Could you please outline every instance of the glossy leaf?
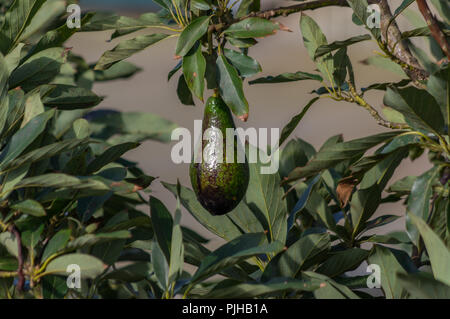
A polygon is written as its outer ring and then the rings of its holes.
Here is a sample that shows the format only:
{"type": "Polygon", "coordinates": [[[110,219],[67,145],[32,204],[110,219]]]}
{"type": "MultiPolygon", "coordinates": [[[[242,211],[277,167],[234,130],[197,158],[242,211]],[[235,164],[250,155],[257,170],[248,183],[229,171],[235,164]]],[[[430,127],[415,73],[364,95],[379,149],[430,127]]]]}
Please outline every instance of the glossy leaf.
{"type": "Polygon", "coordinates": [[[336,41],[326,45],[321,45],[316,49],[314,59],[316,59],[324,55],[336,50],[347,47],[356,43],[369,40],[371,39],[371,35],[361,35],[359,36],[355,36],[345,40],[341,41],[336,41]]]}
{"type": "Polygon", "coordinates": [[[236,38],[258,38],[267,36],[275,34],[279,29],[279,25],[263,18],[251,17],[238,22],[233,24],[227,29],[223,32],[227,35],[236,38]]]}
{"type": "Polygon", "coordinates": [[[264,244],[266,237],[264,233],[251,233],[242,235],[227,243],[214,251],[203,260],[200,266],[192,278],[190,282],[196,282],[200,280],[203,280],[217,273],[226,268],[250,257],[262,254],[271,254],[279,252],[284,246],[279,242],[275,241],[269,244],[264,244]]]}
{"type": "Polygon", "coordinates": [[[188,53],[198,40],[206,34],[211,17],[209,16],[203,16],[197,18],[190,23],[183,31],[180,35],[177,43],[176,50],[176,56],[184,56],[188,53]]]}
{"type": "Polygon", "coordinates": [[[242,81],[237,71],[226,59],[223,55],[219,55],[216,62],[218,69],[218,77],[220,94],[223,99],[227,105],[237,117],[244,121],[246,121],[248,117],[249,107],[248,102],[244,94],[242,81]]]}
{"type": "Polygon", "coordinates": [[[102,273],[104,269],[104,264],[98,259],[92,256],[84,254],[73,253],[73,254],[64,255],[56,258],[49,263],[45,270],[45,274],[49,274],[68,275],[67,270],[69,265],[76,264],[80,267],[80,274],[82,278],[89,278],[93,279],[102,273]]]}
{"type": "Polygon", "coordinates": [[[255,60],[247,55],[238,52],[233,50],[228,49],[224,49],[224,54],[230,62],[238,71],[240,76],[245,78],[253,76],[258,73],[262,71],[260,64],[255,60]]]}
{"type": "Polygon", "coordinates": [[[184,78],[187,85],[192,92],[203,102],[203,96],[205,85],[205,81],[206,61],[202,53],[202,49],[201,45],[197,45],[192,48],[183,58],[183,65],[182,63],[184,78]]]}
{"type": "Polygon", "coordinates": [[[13,209],[22,212],[22,213],[37,217],[41,217],[46,215],[45,209],[43,207],[40,203],[34,200],[28,199],[21,202],[15,204],[10,207],[13,209]]]}
{"type": "Polygon", "coordinates": [[[400,89],[393,87],[388,89],[384,98],[384,104],[400,112],[404,115],[405,119],[409,125],[418,130],[423,130],[437,134],[443,132],[444,126],[444,119],[439,106],[434,98],[426,91],[411,87],[400,89]],[[427,104],[426,108],[422,107],[427,104]]]}
{"type": "Polygon", "coordinates": [[[152,34],[150,35],[144,35],[138,36],[132,39],[125,40],[120,43],[113,49],[104,53],[95,66],[95,70],[105,70],[109,68],[116,63],[125,59],[137,53],[162,40],[167,38],[170,35],[164,34],[152,34]]]}
{"type": "Polygon", "coordinates": [[[297,180],[303,177],[309,176],[319,172],[324,169],[331,167],[343,161],[351,159],[362,154],[369,149],[383,142],[385,142],[401,133],[401,131],[383,133],[363,138],[352,140],[347,142],[343,142],[321,149],[309,163],[305,166],[296,168],[290,173],[286,182],[297,180]]]}
{"type": "Polygon", "coordinates": [[[418,229],[426,247],[428,255],[430,259],[434,277],[438,280],[450,286],[450,270],[448,266],[450,259],[450,251],[442,240],[426,223],[426,222],[419,218],[414,215],[410,215],[410,218],[415,225],[418,229]]]}

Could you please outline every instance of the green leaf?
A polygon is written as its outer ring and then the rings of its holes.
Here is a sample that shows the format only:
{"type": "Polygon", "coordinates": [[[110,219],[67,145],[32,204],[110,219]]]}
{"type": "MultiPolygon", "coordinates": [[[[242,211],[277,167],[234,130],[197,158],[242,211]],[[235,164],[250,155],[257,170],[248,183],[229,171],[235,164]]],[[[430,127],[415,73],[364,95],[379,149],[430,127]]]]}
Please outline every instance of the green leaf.
{"type": "Polygon", "coordinates": [[[0,162],[3,167],[19,156],[44,130],[48,121],[52,118],[54,114],[54,110],[47,111],[38,115],[32,119],[22,128],[13,135],[8,143],[0,154],[0,162]]]}
{"type": "Polygon", "coordinates": [[[333,77],[335,81],[337,86],[342,88],[346,85],[345,80],[347,76],[347,69],[349,64],[351,64],[351,63],[347,54],[347,49],[348,48],[344,47],[339,49],[333,57],[333,58],[335,69],[333,73],[333,77]]]}
{"type": "Polygon", "coordinates": [[[0,164],[0,169],[3,171],[9,171],[17,168],[27,164],[31,164],[47,158],[50,158],[61,153],[69,150],[74,149],[79,146],[87,143],[90,141],[87,139],[70,139],[47,145],[36,149],[18,157],[10,162],[6,165],[0,164]]]}
{"type": "Polygon", "coordinates": [[[236,18],[241,18],[254,11],[255,12],[260,11],[261,7],[260,2],[262,1],[258,0],[242,0],[238,9],[236,13],[236,18]]]}
{"type": "Polygon", "coordinates": [[[71,233],[71,229],[63,229],[58,232],[50,239],[45,247],[44,251],[41,258],[42,262],[46,261],[49,257],[65,248],[70,238],[71,233]]]}
{"type": "Polygon", "coordinates": [[[174,223],[172,231],[171,245],[170,252],[170,260],[169,264],[168,279],[169,283],[175,283],[183,271],[184,257],[184,252],[183,237],[182,230],[180,224],[181,215],[180,206],[180,201],[178,197],[177,209],[175,213],[174,223]]]}
{"type": "Polygon", "coordinates": [[[334,277],[355,269],[368,257],[369,251],[363,249],[357,248],[351,248],[331,254],[325,261],[316,271],[329,277],[334,277]]]}
{"type": "Polygon", "coordinates": [[[46,1],[44,0],[15,0],[9,9],[6,13],[4,21],[0,31],[2,40],[0,46],[0,51],[4,54],[8,53],[20,40],[22,35],[26,28],[31,22],[34,16],[39,9],[46,1]]]}
{"type": "Polygon", "coordinates": [[[178,84],[177,87],[177,95],[181,103],[185,105],[190,105],[195,106],[195,105],[191,91],[188,86],[186,82],[184,74],[181,74],[179,78],[178,84]]]}
{"type": "Polygon", "coordinates": [[[249,233],[264,232],[265,228],[263,223],[261,222],[259,214],[257,210],[253,211],[245,202],[246,201],[241,201],[235,209],[227,214],[227,215],[233,222],[236,225],[241,229],[243,233],[249,233]]]}
{"type": "Polygon", "coordinates": [[[354,13],[354,14],[358,19],[361,22],[365,25],[367,30],[370,31],[373,36],[377,39],[380,37],[380,28],[376,28],[370,27],[367,25],[368,19],[371,13],[371,11],[367,9],[369,5],[367,0],[347,0],[347,2],[352,9],[354,13]]]}
{"type": "Polygon", "coordinates": [[[374,184],[378,184],[380,189],[384,189],[386,185],[394,173],[397,167],[401,164],[402,160],[408,156],[409,146],[404,147],[400,147],[391,152],[387,152],[382,155],[386,154],[388,155],[381,159],[375,165],[365,172],[360,184],[360,189],[364,189],[369,188],[374,184]]]}
{"type": "Polygon", "coordinates": [[[0,260],[0,270],[5,271],[16,271],[18,268],[18,262],[16,258],[10,257],[1,257],[0,260]]]}
{"type": "Polygon", "coordinates": [[[172,234],[172,230],[174,226],[171,214],[169,212],[163,203],[158,199],[152,196],[151,196],[149,201],[150,205],[150,210],[153,228],[156,236],[156,239],[160,248],[164,254],[168,262],[170,261],[172,234]]]}
{"type": "Polygon", "coordinates": [[[409,194],[413,185],[417,178],[417,176],[407,176],[403,178],[390,185],[388,189],[389,192],[395,192],[400,194],[401,195],[405,194],[409,194]]]}
{"type": "Polygon", "coordinates": [[[306,166],[302,167],[298,167],[292,171],[284,182],[285,183],[316,174],[324,169],[332,167],[337,164],[363,154],[369,149],[381,143],[386,142],[402,132],[403,131],[395,131],[391,132],[383,133],[345,142],[342,142],[322,148],[306,166]]]}
{"type": "Polygon", "coordinates": [[[401,67],[401,66],[397,64],[389,59],[378,55],[376,55],[368,58],[362,61],[362,63],[368,65],[372,65],[376,67],[381,68],[385,70],[400,76],[404,79],[408,79],[408,77],[401,67]]]}
{"type": "Polygon", "coordinates": [[[414,215],[426,221],[430,215],[430,201],[433,194],[433,187],[438,181],[439,171],[435,166],[417,178],[412,185],[411,192],[408,202],[406,220],[406,230],[412,242],[418,245],[419,239],[419,232],[410,216],[414,215]]]}
{"type": "Polygon", "coordinates": [[[224,54],[230,62],[238,71],[240,76],[245,78],[250,77],[262,71],[260,64],[255,60],[244,53],[240,53],[236,51],[228,49],[224,49],[224,54]]]}
{"type": "Polygon", "coordinates": [[[44,274],[48,275],[52,274],[63,275],[70,275],[67,271],[69,265],[73,265],[74,264],[80,266],[80,272],[81,278],[88,278],[93,279],[100,275],[104,270],[105,266],[102,261],[95,257],[84,254],[74,253],[61,256],[56,258],[49,263],[46,268],[44,274]]]}
{"type": "Polygon", "coordinates": [[[450,124],[450,103],[449,99],[450,95],[450,67],[447,67],[431,75],[430,76],[427,83],[427,90],[435,99],[439,105],[445,120],[445,123],[448,127],[450,124]]]}
{"type": "Polygon", "coordinates": [[[346,286],[338,283],[324,275],[320,274],[311,271],[303,272],[304,277],[311,279],[312,283],[319,285],[319,289],[314,290],[314,297],[317,299],[360,299],[355,293],[346,286]]]}
{"type": "Polygon", "coordinates": [[[280,155],[280,167],[279,172],[281,178],[287,177],[289,173],[296,167],[300,166],[304,166],[316,153],[316,152],[313,146],[299,138],[294,138],[289,141],[285,146],[282,151],[280,155]]]}
{"type": "Polygon", "coordinates": [[[159,245],[155,240],[153,243],[151,254],[151,258],[154,271],[157,279],[163,289],[166,290],[168,286],[168,274],[169,268],[167,260],[164,254],[159,245]]]}
{"type": "Polygon", "coordinates": [[[393,253],[387,248],[379,245],[375,245],[371,254],[368,259],[369,264],[376,264],[380,266],[380,271],[381,285],[385,294],[386,298],[391,299],[398,299],[404,296],[404,292],[401,286],[397,282],[397,273],[406,274],[406,272],[403,268],[399,263],[393,253]]]}
{"type": "Polygon", "coordinates": [[[84,178],[83,179],[64,174],[56,173],[51,173],[43,175],[25,178],[16,185],[16,188],[39,187],[62,188],[95,191],[110,191],[109,187],[103,183],[94,179],[90,179],[84,178]]]}
{"type": "Polygon", "coordinates": [[[446,0],[431,0],[431,2],[435,7],[439,13],[441,18],[448,24],[450,24],[450,9],[446,0]]]}
{"type": "MultiPolygon", "coordinates": [[[[90,119],[90,122],[100,126],[102,130],[107,130],[111,132],[111,134],[122,134],[124,139],[128,139],[129,136],[131,140],[127,140],[123,142],[134,142],[143,141],[147,139],[153,139],[163,142],[167,142],[171,141],[171,136],[172,132],[177,126],[177,125],[155,114],[139,112],[112,112],[101,116],[90,119]]],[[[112,143],[116,141],[110,139],[108,142],[112,144],[117,144],[120,142],[112,143]]]]}
{"type": "Polygon", "coordinates": [[[450,299],[450,286],[443,283],[432,278],[430,274],[423,272],[418,273],[406,275],[407,274],[397,274],[397,280],[398,284],[404,289],[413,297],[421,299],[450,299]]]}
{"type": "Polygon", "coordinates": [[[104,279],[109,280],[107,279],[111,279],[118,280],[123,282],[130,283],[137,282],[149,277],[153,270],[152,264],[145,262],[137,262],[130,264],[112,271],[105,275],[104,279]]]}
{"type": "Polygon", "coordinates": [[[320,57],[331,52],[339,49],[344,48],[359,42],[366,41],[371,39],[370,35],[366,34],[366,35],[355,36],[350,38],[343,41],[336,41],[326,45],[321,45],[316,49],[314,59],[315,60],[320,57]]]}
{"type": "Polygon", "coordinates": [[[250,177],[249,184],[246,195],[246,203],[255,214],[257,216],[264,216],[266,224],[264,226],[268,232],[268,236],[271,241],[278,241],[284,243],[286,239],[286,233],[287,229],[286,218],[287,211],[286,202],[283,198],[284,193],[282,188],[279,186],[281,181],[279,173],[265,174],[260,170],[264,167],[261,162],[261,154],[265,154],[264,152],[250,145],[250,152],[258,152],[260,156],[258,162],[254,163],[249,163],[250,177]]]}
{"type": "Polygon", "coordinates": [[[257,38],[264,37],[275,34],[280,28],[279,24],[275,23],[263,18],[251,17],[238,22],[233,24],[223,32],[228,36],[236,38],[257,38]]]}
{"type": "Polygon", "coordinates": [[[299,71],[295,73],[285,73],[275,76],[270,76],[257,79],[249,82],[249,84],[262,84],[266,83],[270,84],[275,83],[280,83],[297,81],[306,80],[310,80],[323,81],[323,79],[320,75],[303,72],[299,71]]]}
{"type": "Polygon", "coordinates": [[[42,278],[42,286],[43,298],[46,299],[63,299],[67,293],[69,289],[68,287],[66,278],[65,278],[58,276],[46,276],[42,278]]]}
{"type": "MultiPolygon", "coordinates": [[[[328,45],[327,40],[320,28],[314,20],[308,16],[302,13],[300,20],[300,26],[303,38],[303,41],[306,48],[311,59],[315,59],[316,52],[319,47],[323,45],[328,45]]],[[[330,82],[332,81],[331,77],[334,69],[332,55],[329,53],[325,54],[316,60],[316,65],[319,70],[330,82]]]]}
{"type": "Polygon", "coordinates": [[[139,52],[160,41],[167,38],[170,35],[164,34],[152,34],[148,35],[142,35],[131,39],[125,40],[121,42],[115,47],[111,50],[104,53],[95,66],[95,70],[105,70],[109,68],[116,63],[128,58],[134,54],[139,52]]]}
{"type": "Polygon", "coordinates": [[[257,44],[258,43],[255,39],[251,38],[245,38],[239,39],[241,38],[226,37],[230,44],[235,47],[238,48],[242,49],[249,48],[257,44]]]}
{"type": "Polygon", "coordinates": [[[196,45],[183,57],[183,72],[186,83],[190,90],[203,102],[203,96],[205,85],[205,81],[206,61],[202,53],[202,48],[200,44],[196,45]]]}
{"type": "Polygon", "coordinates": [[[44,230],[44,224],[39,221],[35,220],[29,220],[31,221],[26,221],[24,222],[25,226],[21,227],[25,229],[20,229],[22,233],[21,232],[22,244],[32,250],[38,243],[42,234],[44,230]]]}
{"type": "Polygon", "coordinates": [[[177,43],[176,52],[176,56],[185,56],[191,49],[195,45],[196,41],[203,37],[206,34],[211,17],[209,16],[203,16],[197,18],[190,23],[183,31],[180,35],[177,43]]]}
{"type": "Polygon", "coordinates": [[[223,55],[219,55],[216,62],[218,69],[218,77],[220,94],[223,99],[227,105],[237,117],[244,121],[248,119],[249,106],[244,94],[242,81],[237,71],[226,59],[223,55]]]}
{"type": "Polygon", "coordinates": [[[86,170],[88,175],[89,174],[96,172],[108,164],[114,162],[120,158],[124,154],[130,150],[137,148],[141,144],[137,143],[129,142],[131,143],[125,143],[112,146],[107,149],[100,155],[90,162],[86,170]]]}
{"type": "Polygon", "coordinates": [[[430,260],[433,273],[435,279],[440,281],[450,286],[450,270],[448,266],[450,262],[450,251],[442,240],[426,223],[426,222],[412,214],[408,214],[410,218],[415,225],[418,229],[423,240],[430,260]]]}
{"type": "Polygon", "coordinates": [[[221,270],[238,263],[250,257],[262,254],[271,254],[279,252],[284,246],[279,242],[275,241],[269,244],[264,244],[266,237],[264,233],[251,233],[242,235],[227,243],[214,251],[203,260],[200,266],[190,281],[193,283],[203,280],[221,271],[221,270]]]}
{"type": "Polygon", "coordinates": [[[120,61],[109,68],[109,69],[101,71],[99,70],[95,71],[95,81],[99,82],[116,80],[119,79],[126,79],[131,77],[142,70],[142,69],[131,63],[126,61],[120,61]]]}
{"type": "Polygon", "coordinates": [[[0,233],[0,244],[6,248],[9,253],[13,256],[17,257],[18,255],[18,244],[16,236],[12,233],[7,231],[6,232],[0,233]]]}
{"type": "Polygon", "coordinates": [[[18,67],[21,59],[22,48],[23,48],[25,44],[23,43],[19,43],[9,54],[5,56],[5,62],[7,66],[8,72],[10,75],[12,71],[18,67]]]}
{"type": "Polygon", "coordinates": [[[63,48],[51,48],[41,51],[27,59],[27,60],[12,72],[9,80],[10,88],[14,88],[19,86],[26,91],[29,91],[42,84],[48,84],[55,76],[59,74],[62,63],[63,64],[66,54],[63,48]]]}
{"type": "Polygon", "coordinates": [[[301,280],[282,278],[274,278],[268,282],[262,283],[252,282],[244,283],[233,280],[225,280],[216,285],[205,297],[213,299],[236,298],[253,298],[276,293],[294,291],[312,291],[320,287],[308,280],[301,280]]]}
{"type": "Polygon", "coordinates": [[[10,206],[13,209],[32,216],[39,217],[46,216],[46,214],[45,210],[41,204],[34,200],[28,199],[10,206]]]}
{"type": "Polygon", "coordinates": [[[209,0],[192,0],[191,2],[191,6],[196,9],[204,11],[208,10],[212,8],[212,5],[209,0]]]}
{"type": "MultiPolygon", "coordinates": [[[[48,31],[39,41],[38,43],[33,46],[27,54],[28,57],[46,49],[57,47],[62,47],[65,42],[74,34],[79,30],[76,28],[69,28],[67,24],[65,23],[56,29],[48,31]]],[[[92,12],[88,12],[82,17],[81,22],[81,27],[84,29],[87,22],[89,22],[94,15],[92,12]]]]}
{"type": "MultiPolygon", "coordinates": [[[[181,203],[197,221],[213,233],[226,240],[229,241],[241,235],[241,233],[235,224],[231,221],[229,217],[225,215],[219,216],[213,216],[200,205],[193,191],[185,187],[181,186],[180,191],[180,199],[181,203]]],[[[177,192],[176,189],[176,185],[162,182],[163,186],[176,196],[177,192]]]]}
{"type": "Polygon", "coordinates": [[[66,85],[58,84],[52,89],[50,93],[42,97],[42,101],[45,106],[51,107],[55,107],[61,110],[66,110],[81,109],[93,107],[99,104],[103,99],[91,91],[81,87],[66,85]]]}
{"type": "Polygon", "coordinates": [[[284,142],[296,128],[309,109],[319,98],[320,97],[316,97],[311,100],[308,103],[299,114],[295,115],[290,121],[282,130],[279,142],[279,145],[282,145],[284,142]]]}
{"type": "Polygon", "coordinates": [[[439,106],[434,98],[426,91],[411,87],[400,89],[393,87],[388,89],[384,97],[384,104],[393,108],[403,114],[407,123],[414,128],[418,130],[424,130],[436,134],[443,133],[444,127],[444,119],[439,106]],[[427,107],[422,107],[427,104],[427,107]]]}
{"type": "Polygon", "coordinates": [[[294,278],[298,276],[302,270],[306,270],[305,268],[311,260],[330,249],[330,237],[328,233],[316,234],[313,233],[302,237],[294,243],[285,251],[271,261],[264,271],[263,278],[270,278],[275,276],[290,277],[294,278]]]}
{"type": "Polygon", "coordinates": [[[98,31],[115,30],[114,35],[113,33],[112,38],[131,33],[145,28],[158,27],[164,26],[164,24],[161,20],[157,13],[146,13],[142,14],[139,18],[134,18],[126,16],[119,16],[113,13],[96,12],[93,18],[88,22],[82,26],[81,31],[98,31]]]}
{"type": "MultiPolygon", "coordinates": [[[[92,246],[99,244],[105,244],[109,242],[121,239],[129,239],[131,236],[130,232],[126,230],[121,230],[111,231],[122,227],[117,227],[117,225],[112,226],[113,229],[106,229],[102,228],[102,231],[110,231],[110,232],[91,234],[86,234],[76,238],[68,243],[67,247],[72,250],[80,248],[92,246]]],[[[123,228],[129,228],[135,226],[130,223],[132,225],[123,225],[123,228]]],[[[101,246],[96,246],[96,250],[100,250],[97,248],[101,246]]],[[[142,226],[142,221],[139,219],[140,223],[142,226]]],[[[137,221],[132,221],[135,223],[137,221]]]]}
{"type": "Polygon", "coordinates": [[[379,185],[375,184],[369,188],[361,189],[354,193],[350,202],[350,211],[353,227],[353,231],[352,238],[356,238],[356,237],[363,229],[364,225],[368,219],[372,217],[378,207],[380,203],[381,197],[381,191],[379,185]]]}

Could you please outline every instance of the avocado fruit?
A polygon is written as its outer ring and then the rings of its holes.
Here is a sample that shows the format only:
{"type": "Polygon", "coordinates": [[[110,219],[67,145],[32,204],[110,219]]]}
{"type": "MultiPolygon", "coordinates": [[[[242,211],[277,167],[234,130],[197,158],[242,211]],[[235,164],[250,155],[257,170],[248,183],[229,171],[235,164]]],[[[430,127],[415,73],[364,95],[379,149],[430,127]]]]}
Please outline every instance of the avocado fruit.
{"type": "Polygon", "coordinates": [[[202,124],[202,140],[198,144],[197,150],[194,150],[194,159],[191,164],[190,169],[190,177],[192,186],[198,200],[204,208],[213,215],[223,215],[233,210],[239,203],[245,195],[249,181],[249,167],[246,157],[239,164],[237,155],[239,146],[237,137],[233,134],[234,142],[234,161],[227,162],[226,151],[226,129],[229,128],[235,129],[235,127],[231,113],[228,107],[220,96],[212,96],[207,100],[204,111],[204,116],[202,124]],[[201,160],[194,160],[200,153],[202,156],[201,160]],[[219,138],[223,139],[221,144],[217,143],[219,138]],[[219,130],[222,134],[213,134],[219,130]]]}

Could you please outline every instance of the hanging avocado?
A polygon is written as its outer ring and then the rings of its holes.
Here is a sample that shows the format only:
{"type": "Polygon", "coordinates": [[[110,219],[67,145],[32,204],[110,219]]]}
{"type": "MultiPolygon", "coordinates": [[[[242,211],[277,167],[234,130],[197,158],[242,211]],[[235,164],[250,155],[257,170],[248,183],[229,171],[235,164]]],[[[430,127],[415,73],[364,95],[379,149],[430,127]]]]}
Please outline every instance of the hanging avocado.
{"type": "MultiPolygon", "coordinates": [[[[222,215],[228,213],[236,207],[245,195],[249,181],[249,169],[245,154],[238,144],[238,140],[235,135],[233,141],[234,157],[232,161],[227,160],[226,128],[230,128],[235,129],[235,127],[232,116],[228,107],[220,97],[213,96],[208,99],[205,107],[202,131],[203,139],[197,150],[194,150],[194,160],[190,167],[190,177],[192,186],[197,198],[204,208],[214,215],[222,215]],[[239,148],[244,156],[238,157],[239,148]]],[[[233,157],[230,153],[229,158],[233,157]]]]}

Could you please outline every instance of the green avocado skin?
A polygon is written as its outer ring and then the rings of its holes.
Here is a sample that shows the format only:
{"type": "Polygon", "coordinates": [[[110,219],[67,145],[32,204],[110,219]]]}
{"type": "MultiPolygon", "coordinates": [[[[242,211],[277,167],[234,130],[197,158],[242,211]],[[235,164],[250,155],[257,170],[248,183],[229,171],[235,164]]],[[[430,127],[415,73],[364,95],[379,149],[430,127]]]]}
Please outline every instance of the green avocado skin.
{"type": "MultiPolygon", "coordinates": [[[[239,203],[245,195],[249,181],[249,168],[247,160],[243,163],[238,163],[237,158],[237,138],[234,139],[234,159],[233,163],[226,163],[226,128],[235,128],[231,113],[228,107],[220,97],[210,97],[205,105],[204,116],[202,127],[202,135],[209,128],[215,127],[222,132],[223,144],[223,158],[222,163],[211,159],[207,161],[203,158],[201,163],[196,163],[193,161],[190,167],[190,177],[192,186],[198,200],[204,208],[214,215],[223,215],[234,209],[239,203]]],[[[202,140],[202,153],[206,146],[210,141],[206,140],[202,140]]]]}

